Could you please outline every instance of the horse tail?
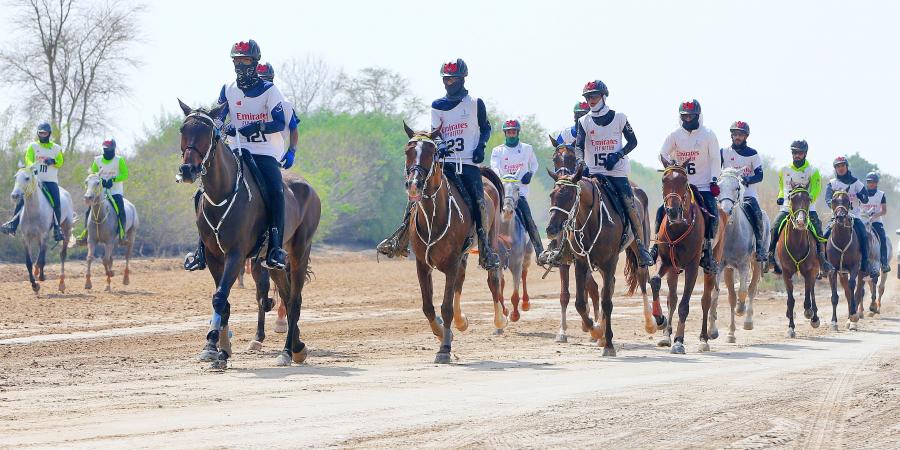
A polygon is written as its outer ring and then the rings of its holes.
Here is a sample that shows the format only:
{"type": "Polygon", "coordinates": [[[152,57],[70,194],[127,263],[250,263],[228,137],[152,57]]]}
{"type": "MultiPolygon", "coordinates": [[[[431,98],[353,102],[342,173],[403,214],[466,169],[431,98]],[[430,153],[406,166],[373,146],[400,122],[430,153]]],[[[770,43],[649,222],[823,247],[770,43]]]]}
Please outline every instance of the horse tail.
{"type": "Polygon", "coordinates": [[[505,193],[502,182],[498,175],[490,168],[484,167],[479,167],[482,176],[488,179],[495,186],[498,191],[500,200],[502,203],[504,196],[505,198],[505,193]]]}
{"type": "Polygon", "coordinates": [[[315,276],[314,270],[313,272],[311,265],[311,261],[309,261],[306,268],[305,275],[305,281],[310,283],[315,276]]]}
{"type": "Polygon", "coordinates": [[[630,247],[626,249],[626,264],[624,270],[627,286],[626,295],[630,296],[634,294],[638,285],[638,277],[639,269],[636,255],[630,247]]]}

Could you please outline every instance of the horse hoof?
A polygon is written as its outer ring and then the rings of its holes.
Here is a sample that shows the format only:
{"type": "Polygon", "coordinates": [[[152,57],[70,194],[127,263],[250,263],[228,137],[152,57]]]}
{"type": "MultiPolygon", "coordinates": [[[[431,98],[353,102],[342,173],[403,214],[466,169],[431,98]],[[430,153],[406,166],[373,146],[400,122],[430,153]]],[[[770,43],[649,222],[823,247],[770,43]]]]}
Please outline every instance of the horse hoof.
{"type": "Polygon", "coordinates": [[[819,328],[820,324],[820,321],[817,317],[816,319],[811,319],[810,322],[811,327],[815,329],[819,328]]]}
{"type": "Polygon", "coordinates": [[[716,329],[711,332],[709,338],[712,340],[714,340],[718,338],[719,336],[719,331],[716,329]]]}
{"type": "Polygon", "coordinates": [[[256,340],[252,340],[249,344],[247,348],[247,351],[258,351],[262,350],[262,344],[261,342],[256,340]]]}
{"type": "Polygon", "coordinates": [[[736,343],[736,337],[733,335],[728,335],[726,338],[726,342],[729,343],[736,343]]]}
{"type": "Polygon", "coordinates": [[[567,343],[567,335],[562,333],[556,335],[555,340],[556,343],[567,343]]]}
{"type": "Polygon", "coordinates": [[[744,322],[743,327],[743,329],[749,331],[754,329],[754,325],[753,322],[744,322]]]}
{"type": "Polygon", "coordinates": [[[676,342],[671,348],[670,353],[673,354],[677,354],[684,355],[685,353],[685,348],[683,344],[679,342],[676,342]]]}
{"type": "Polygon", "coordinates": [[[455,321],[456,323],[456,327],[458,331],[463,332],[467,330],[469,326],[469,323],[466,315],[462,313],[460,319],[455,321]]]}
{"type": "Polygon", "coordinates": [[[197,359],[202,362],[207,362],[215,360],[218,356],[218,351],[216,350],[205,349],[198,355],[197,359]]]}
{"type": "Polygon", "coordinates": [[[284,351],[276,357],[275,361],[275,365],[279,367],[291,366],[291,357],[286,350],[284,351]]]}
{"type": "Polygon", "coordinates": [[[795,338],[796,336],[796,334],[794,328],[788,328],[786,335],[787,338],[795,338]]]}
{"type": "Polygon", "coordinates": [[[275,323],[275,327],[274,330],[276,333],[286,333],[287,331],[287,320],[285,319],[277,319],[275,323]]]}
{"type": "Polygon", "coordinates": [[[451,358],[450,353],[446,353],[440,352],[435,355],[434,363],[439,364],[448,364],[451,362],[451,358]]]}
{"type": "Polygon", "coordinates": [[[530,301],[527,297],[523,298],[521,305],[520,304],[520,308],[523,310],[521,311],[529,311],[530,309],[530,301]]]}
{"type": "Polygon", "coordinates": [[[126,286],[130,284],[130,280],[127,276],[123,278],[123,285],[127,285],[126,286]]]}
{"type": "Polygon", "coordinates": [[[856,314],[852,314],[848,317],[848,321],[852,322],[856,322],[859,320],[859,316],[856,314]]]}
{"type": "Polygon", "coordinates": [[[216,370],[224,370],[227,368],[227,364],[228,360],[226,359],[214,359],[210,364],[209,369],[216,370]]]}
{"type": "Polygon", "coordinates": [[[581,327],[583,332],[589,332],[589,329],[587,325],[583,322],[582,321],[581,327]]]}
{"type": "Polygon", "coordinates": [[[667,336],[658,341],[657,346],[662,347],[667,347],[671,346],[671,338],[667,336]]]}
{"type": "Polygon", "coordinates": [[[520,314],[517,309],[516,311],[515,308],[510,315],[509,318],[509,320],[513,322],[517,322],[520,318],[520,314]]]}
{"type": "Polygon", "coordinates": [[[600,326],[595,324],[590,330],[590,334],[592,342],[594,341],[598,341],[604,337],[603,335],[603,331],[600,326]]]}
{"type": "Polygon", "coordinates": [[[668,325],[668,319],[664,316],[660,316],[660,317],[656,319],[657,325],[657,331],[661,331],[666,329],[668,325]]]}
{"type": "Polygon", "coordinates": [[[853,322],[849,322],[847,325],[848,330],[855,331],[859,328],[858,327],[857,323],[853,322]]]}
{"type": "Polygon", "coordinates": [[[838,331],[839,328],[837,322],[831,322],[830,325],[830,329],[833,331],[838,331]]]}
{"type": "Polygon", "coordinates": [[[745,312],[746,308],[746,304],[742,302],[738,302],[738,303],[735,310],[735,315],[738,316],[743,316],[745,312]]]}
{"type": "Polygon", "coordinates": [[[303,364],[308,356],[308,347],[304,345],[304,348],[299,352],[292,352],[292,361],[297,364],[303,364]]]}
{"type": "Polygon", "coordinates": [[[807,319],[811,319],[813,314],[811,309],[804,309],[804,317],[807,319]]]}
{"type": "Polygon", "coordinates": [[[89,280],[85,282],[84,289],[88,290],[92,289],[92,284],[90,280],[89,280]]]}
{"type": "Polygon", "coordinates": [[[603,347],[602,351],[601,356],[606,357],[615,357],[616,355],[616,351],[614,347],[603,347]]]}
{"type": "Polygon", "coordinates": [[[493,332],[492,334],[495,336],[498,336],[503,334],[504,332],[505,331],[501,328],[496,328],[493,332]]]}
{"type": "Polygon", "coordinates": [[[698,352],[708,352],[710,351],[710,347],[708,343],[709,342],[701,341],[698,345],[698,352]]]}
{"type": "Polygon", "coordinates": [[[32,289],[35,294],[38,294],[40,290],[40,285],[35,283],[35,284],[32,285],[32,289]]]}
{"type": "Polygon", "coordinates": [[[38,281],[42,281],[40,282],[46,281],[45,275],[44,274],[40,274],[38,277],[38,281]]]}
{"type": "Polygon", "coordinates": [[[106,292],[111,292],[111,286],[109,285],[108,284],[104,290],[106,292]]]}

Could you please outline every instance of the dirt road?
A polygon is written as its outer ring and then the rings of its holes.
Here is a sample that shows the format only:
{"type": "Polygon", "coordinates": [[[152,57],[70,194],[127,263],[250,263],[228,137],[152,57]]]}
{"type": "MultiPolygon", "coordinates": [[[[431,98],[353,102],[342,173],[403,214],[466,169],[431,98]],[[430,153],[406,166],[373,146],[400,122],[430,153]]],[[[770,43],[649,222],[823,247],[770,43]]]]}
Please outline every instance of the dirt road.
{"type": "MultiPolygon", "coordinates": [[[[41,298],[35,299],[17,266],[0,267],[0,446],[20,448],[344,447],[667,448],[900,448],[900,322],[895,305],[897,288],[892,275],[882,315],[860,321],[860,331],[845,331],[846,305],[839,305],[840,332],[811,328],[798,311],[798,338],[785,339],[784,294],[767,291],[756,303],[756,329],[737,331],[737,345],[711,340],[712,353],[696,353],[700,303],[696,301],[687,328],[687,356],[671,355],[642,330],[639,298],[617,295],[613,318],[618,357],[605,359],[579,328],[573,305],[569,311],[569,343],[553,343],[558,324],[558,279],[555,274],[542,281],[531,275],[532,309],[500,336],[492,336],[491,308],[483,274],[471,263],[462,305],[471,322],[468,332],[455,334],[454,364],[439,367],[431,363],[437,346],[422,315],[414,266],[411,262],[375,262],[373,254],[322,249],[313,253],[316,278],[306,291],[301,331],[312,352],[306,365],[277,369],[272,363],[285,335],[273,333],[274,312],[263,352],[244,352],[255,328],[255,306],[251,289],[233,291],[236,354],[227,372],[212,372],[194,359],[203,344],[213,284],[207,273],[184,274],[174,260],[138,261],[129,287],[114,279],[112,293],[96,292],[103,283],[94,278],[95,291],[81,289],[83,264],[69,264],[68,294],[52,294],[55,282],[45,282],[41,298]]],[[[817,299],[824,326],[830,318],[830,303],[823,290],[817,299]]],[[[729,315],[724,294],[718,311],[723,335],[729,315]]]]}

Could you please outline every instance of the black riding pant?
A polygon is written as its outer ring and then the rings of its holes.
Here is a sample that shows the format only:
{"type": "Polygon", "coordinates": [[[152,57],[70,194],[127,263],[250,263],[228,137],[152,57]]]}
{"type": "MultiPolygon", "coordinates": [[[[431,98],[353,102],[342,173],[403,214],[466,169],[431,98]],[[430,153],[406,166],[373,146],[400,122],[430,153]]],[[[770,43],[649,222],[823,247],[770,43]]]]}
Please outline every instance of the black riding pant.
{"type": "Polygon", "coordinates": [[[52,199],[52,204],[57,225],[61,222],[61,213],[60,200],[59,187],[57,183],[53,182],[46,181],[42,183],[44,188],[49,194],[52,199]]]}
{"type": "MultiPolygon", "coordinates": [[[[711,194],[713,193],[706,191],[700,191],[700,199],[703,203],[704,207],[709,211],[712,216],[706,221],[705,238],[708,239],[715,239],[718,227],[719,218],[718,211],[718,205],[716,197],[711,194]]],[[[665,212],[664,205],[660,205],[657,210],[656,219],[656,233],[658,234],[665,212]]]]}
{"type": "Polygon", "coordinates": [[[264,184],[267,198],[264,200],[268,214],[268,221],[269,227],[274,227],[278,229],[278,234],[277,241],[273,243],[278,247],[281,247],[284,230],[284,194],[281,170],[281,165],[274,157],[270,156],[253,154],[253,158],[262,175],[262,180],[257,181],[264,184]]]}
{"type": "Polygon", "coordinates": [[[762,216],[761,209],[756,198],[754,197],[744,197],[742,205],[751,224],[755,229],[761,229],[762,224],[758,223],[757,219],[762,216]]]}
{"type": "MultiPolygon", "coordinates": [[[[769,253],[773,256],[780,236],[782,222],[790,215],[785,211],[780,211],[772,225],[769,253]]],[[[817,236],[827,237],[825,233],[823,233],[821,220],[820,220],[816,211],[808,211],[809,222],[812,226],[817,236]]]]}
{"type": "Polygon", "coordinates": [[[124,204],[124,199],[122,194],[112,194],[111,197],[115,203],[117,211],[117,219],[123,232],[124,232],[126,223],[126,218],[124,204]]]}
{"type": "Polygon", "coordinates": [[[886,266],[888,263],[888,252],[887,239],[883,224],[884,223],[878,222],[873,222],[872,225],[873,232],[877,235],[880,241],[880,258],[882,265],[886,266]]]}
{"type": "Polygon", "coordinates": [[[444,173],[450,177],[458,177],[460,183],[463,187],[470,201],[473,218],[477,228],[482,229],[482,221],[480,205],[484,203],[484,189],[481,172],[478,166],[470,165],[462,165],[462,174],[456,174],[457,165],[453,163],[444,163],[443,166],[444,173]]]}

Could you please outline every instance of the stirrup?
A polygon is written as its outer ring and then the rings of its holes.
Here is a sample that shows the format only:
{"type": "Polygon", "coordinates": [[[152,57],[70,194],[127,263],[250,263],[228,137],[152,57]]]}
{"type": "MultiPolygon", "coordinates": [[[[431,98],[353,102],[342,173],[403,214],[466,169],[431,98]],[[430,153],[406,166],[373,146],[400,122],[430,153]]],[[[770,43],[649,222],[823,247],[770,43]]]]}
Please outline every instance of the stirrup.
{"type": "Polygon", "coordinates": [[[11,222],[7,222],[1,225],[0,228],[0,232],[1,232],[10,236],[15,236],[16,234],[16,228],[13,227],[11,222]]]}
{"type": "Polygon", "coordinates": [[[495,270],[501,268],[501,262],[498,254],[487,244],[486,240],[478,240],[484,243],[484,245],[479,245],[479,265],[486,270],[495,270]]]}
{"type": "Polygon", "coordinates": [[[285,261],[287,253],[281,248],[276,248],[271,249],[262,265],[267,269],[272,270],[279,270],[284,271],[286,268],[286,263],[285,261]]]}
{"type": "Polygon", "coordinates": [[[187,254],[184,259],[183,268],[187,271],[191,271],[202,270],[206,268],[205,252],[202,246],[196,250],[187,254]]]}

